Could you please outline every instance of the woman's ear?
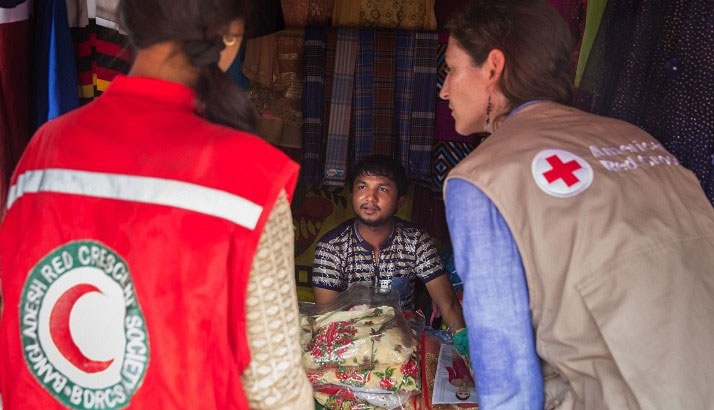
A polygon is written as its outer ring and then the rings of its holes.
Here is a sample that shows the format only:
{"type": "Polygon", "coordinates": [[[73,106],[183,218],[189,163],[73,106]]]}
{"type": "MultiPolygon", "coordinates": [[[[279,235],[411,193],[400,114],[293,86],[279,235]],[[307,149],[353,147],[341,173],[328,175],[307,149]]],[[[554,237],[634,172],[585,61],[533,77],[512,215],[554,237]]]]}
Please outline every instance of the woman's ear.
{"type": "Polygon", "coordinates": [[[505,65],[505,55],[501,50],[497,49],[492,49],[489,53],[486,59],[485,63],[489,73],[488,80],[489,78],[489,82],[496,83],[501,79],[505,65]]]}

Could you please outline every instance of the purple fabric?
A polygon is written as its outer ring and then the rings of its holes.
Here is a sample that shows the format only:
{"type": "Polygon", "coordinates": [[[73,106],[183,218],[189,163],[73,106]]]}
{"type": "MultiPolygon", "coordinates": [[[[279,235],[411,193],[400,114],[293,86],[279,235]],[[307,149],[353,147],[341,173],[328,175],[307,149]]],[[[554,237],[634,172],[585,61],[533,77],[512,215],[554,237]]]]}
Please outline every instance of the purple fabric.
{"type": "Polygon", "coordinates": [[[449,107],[448,101],[437,99],[435,110],[435,128],[434,139],[438,141],[465,142],[469,143],[474,141],[476,137],[474,134],[465,136],[459,134],[455,129],[455,123],[451,113],[452,111],[449,107]]]}

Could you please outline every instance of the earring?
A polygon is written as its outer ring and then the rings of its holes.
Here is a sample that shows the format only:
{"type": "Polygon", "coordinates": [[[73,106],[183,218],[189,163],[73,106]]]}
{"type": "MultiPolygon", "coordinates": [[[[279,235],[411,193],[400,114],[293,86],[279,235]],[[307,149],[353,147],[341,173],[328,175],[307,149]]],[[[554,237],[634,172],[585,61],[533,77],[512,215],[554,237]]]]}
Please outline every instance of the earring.
{"type": "Polygon", "coordinates": [[[225,46],[228,47],[235,45],[237,41],[237,36],[234,36],[224,35],[222,39],[225,46]]]}
{"type": "Polygon", "coordinates": [[[487,127],[490,123],[490,114],[492,109],[491,104],[491,98],[489,94],[488,99],[486,113],[487,114],[486,123],[487,127]]]}

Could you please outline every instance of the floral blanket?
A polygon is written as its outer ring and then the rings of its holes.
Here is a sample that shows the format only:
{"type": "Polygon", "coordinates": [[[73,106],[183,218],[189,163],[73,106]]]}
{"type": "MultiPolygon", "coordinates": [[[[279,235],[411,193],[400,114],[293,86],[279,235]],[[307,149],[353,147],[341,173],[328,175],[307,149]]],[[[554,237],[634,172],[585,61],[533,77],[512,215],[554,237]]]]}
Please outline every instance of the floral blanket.
{"type": "Polygon", "coordinates": [[[420,368],[418,363],[417,342],[411,330],[397,327],[394,308],[389,306],[369,307],[364,306],[345,311],[333,311],[320,316],[301,318],[303,355],[302,362],[309,378],[315,389],[315,399],[327,408],[343,410],[350,409],[399,409],[414,408],[413,403],[421,388],[420,368]]]}
{"type": "Polygon", "coordinates": [[[384,307],[366,308],[342,312],[333,312],[317,317],[312,324],[311,339],[304,347],[302,362],[306,369],[318,369],[330,367],[358,366],[362,368],[372,368],[380,364],[388,364],[401,365],[406,364],[416,351],[416,339],[410,335],[405,336],[403,331],[395,326],[394,315],[394,309],[385,305],[384,307]]]}

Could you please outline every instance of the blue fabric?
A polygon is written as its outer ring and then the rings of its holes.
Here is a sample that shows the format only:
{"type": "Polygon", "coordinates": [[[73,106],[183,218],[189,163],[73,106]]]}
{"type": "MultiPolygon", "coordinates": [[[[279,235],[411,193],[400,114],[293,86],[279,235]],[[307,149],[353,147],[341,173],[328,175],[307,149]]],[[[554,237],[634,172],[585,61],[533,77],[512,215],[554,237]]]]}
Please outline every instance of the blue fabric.
{"type": "Polygon", "coordinates": [[[245,57],[245,42],[243,42],[238,54],[226,72],[243,90],[248,90],[250,85],[250,81],[248,77],[243,74],[242,69],[242,65],[244,61],[245,57]]]}
{"type": "Polygon", "coordinates": [[[320,161],[322,157],[321,150],[323,143],[323,135],[325,126],[324,101],[326,46],[326,32],[324,27],[310,26],[305,28],[304,43],[304,69],[302,102],[303,106],[303,156],[301,170],[302,176],[306,184],[317,184],[320,179],[320,161]]]}
{"type": "Polygon", "coordinates": [[[35,67],[33,79],[34,89],[34,127],[37,128],[45,122],[71,110],[79,106],[79,98],[78,83],[74,49],[69,27],[66,4],[65,0],[48,0],[40,2],[37,8],[37,26],[34,51],[35,51],[34,62],[35,67]]]}
{"type": "Polygon", "coordinates": [[[454,250],[456,267],[464,283],[464,315],[469,333],[469,349],[482,410],[501,409],[527,410],[543,408],[543,383],[539,359],[535,351],[526,280],[519,252],[509,228],[498,210],[482,191],[470,183],[460,179],[453,179],[448,182],[445,195],[447,220],[454,250]]]}

